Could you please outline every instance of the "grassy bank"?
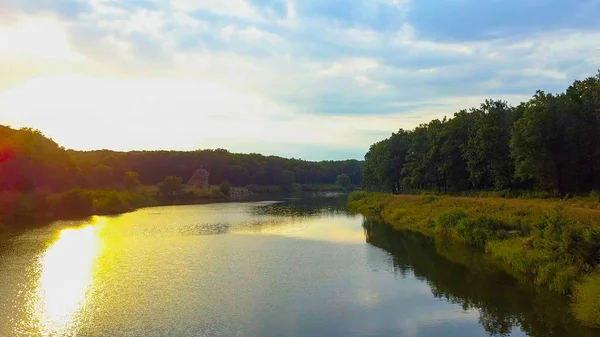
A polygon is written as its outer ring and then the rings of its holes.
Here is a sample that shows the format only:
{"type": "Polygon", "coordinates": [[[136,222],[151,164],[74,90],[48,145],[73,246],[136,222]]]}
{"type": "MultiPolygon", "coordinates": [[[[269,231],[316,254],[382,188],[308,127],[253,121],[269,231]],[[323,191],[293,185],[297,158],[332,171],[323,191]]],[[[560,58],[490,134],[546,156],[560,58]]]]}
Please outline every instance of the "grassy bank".
{"type": "Polygon", "coordinates": [[[424,195],[390,195],[358,191],[349,195],[349,207],[364,214],[377,216],[394,228],[415,230],[428,235],[441,235],[449,239],[458,240],[484,251],[507,266],[513,275],[560,293],[572,295],[574,315],[588,326],[600,327],[600,231],[600,213],[597,200],[590,198],[576,198],[567,200],[553,199],[530,199],[482,198],[424,195]]]}

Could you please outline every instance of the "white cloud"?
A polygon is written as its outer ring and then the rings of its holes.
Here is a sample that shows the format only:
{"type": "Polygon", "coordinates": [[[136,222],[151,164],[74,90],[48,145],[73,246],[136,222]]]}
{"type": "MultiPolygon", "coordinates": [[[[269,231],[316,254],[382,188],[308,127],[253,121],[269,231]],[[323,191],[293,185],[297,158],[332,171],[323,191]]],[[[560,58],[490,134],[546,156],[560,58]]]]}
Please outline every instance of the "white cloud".
{"type": "MultiPolygon", "coordinates": [[[[365,149],[382,135],[402,127],[407,128],[478,104],[490,95],[516,103],[529,97],[533,91],[517,95],[503,94],[508,86],[568,82],[598,68],[600,61],[600,33],[593,31],[549,31],[541,34],[487,41],[443,42],[425,39],[407,20],[395,33],[359,24],[350,26],[322,18],[301,17],[294,0],[285,0],[286,15],[279,19],[240,0],[174,0],[169,3],[157,2],[156,8],[124,10],[117,1],[91,0],[92,11],[62,22],[57,15],[0,13],[0,122],[35,126],[71,147],[150,147],[165,148],[225,147],[229,144],[283,142],[365,149]],[[83,130],[91,127],[91,121],[120,137],[102,137],[99,129],[86,139],[83,130]],[[352,108],[351,102],[365,108],[365,116],[347,116],[339,106],[352,108]],[[197,10],[230,17],[213,21],[195,15],[197,10]],[[340,112],[332,116],[322,117],[315,114],[323,110],[340,112]],[[127,132],[133,130],[140,135],[134,141],[127,140],[127,132]],[[154,137],[162,131],[167,137],[154,137]]],[[[378,5],[397,6],[402,13],[412,4],[408,1],[381,0],[367,3],[367,10],[377,13],[378,5]]]]}
{"type": "Polygon", "coordinates": [[[352,28],[343,29],[335,28],[328,28],[324,31],[329,35],[329,40],[337,42],[343,42],[348,45],[373,48],[376,47],[381,46],[381,34],[375,31],[370,29],[352,28]]]}
{"type": "Polygon", "coordinates": [[[171,6],[177,11],[188,12],[193,12],[199,10],[204,10],[219,14],[237,17],[254,21],[263,21],[264,19],[257,10],[250,5],[248,1],[238,0],[171,0],[171,6]]]}
{"type": "Polygon", "coordinates": [[[281,41],[281,37],[275,34],[270,33],[256,28],[257,27],[249,27],[241,29],[231,25],[221,28],[221,35],[225,40],[229,41],[233,39],[252,40],[261,40],[275,43],[281,41]]]}

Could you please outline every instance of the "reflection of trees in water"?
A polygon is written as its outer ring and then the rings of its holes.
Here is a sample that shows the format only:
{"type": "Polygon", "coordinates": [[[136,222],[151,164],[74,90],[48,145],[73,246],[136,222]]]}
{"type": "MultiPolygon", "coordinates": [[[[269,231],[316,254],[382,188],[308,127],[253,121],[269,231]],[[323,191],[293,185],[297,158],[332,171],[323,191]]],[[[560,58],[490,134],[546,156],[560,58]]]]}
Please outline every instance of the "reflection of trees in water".
{"type": "Polygon", "coordinates": [[[339,195],[341,196],[323,197],[310,197],[294,199],[289,199],[283,202],[271,204],[263,206],[259,206],[253,209],[253,213],[259,215],[266,215],[290,217],[330,216],[337,216],[341,215],[348,216],[352,216],[356,214],[347,208],[347,195],[339,195]]]}
{"type": "Polygon", "coordinates": [[[424,236],[418,233],[402,231],[395,231],[389,226],[367,218],[363,222],[367,242],[390,253],[395,270],[403,274],[412,271],[417,278],[428,283],[434,296],[446,299],[453,303],[460,304],[464,309],[475,308],[480,311],[480,323],[488,333],[494,336],[504,336],[509,335],[513,327],[518,325],[531,336],[538,337],[597,336],[598,332],[579,325],[570,314],[567,299],[556,294],[535,289],[525,282],[518,282],[489,260],[481,253],[459,244],[424,236]]]}

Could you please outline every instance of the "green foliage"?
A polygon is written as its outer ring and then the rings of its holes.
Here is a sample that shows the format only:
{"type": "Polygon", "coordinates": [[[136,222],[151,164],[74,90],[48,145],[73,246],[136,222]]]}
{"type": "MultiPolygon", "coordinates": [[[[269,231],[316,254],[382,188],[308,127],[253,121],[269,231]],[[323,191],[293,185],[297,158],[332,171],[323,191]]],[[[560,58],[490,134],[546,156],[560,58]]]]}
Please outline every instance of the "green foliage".
{"type": "MultiPolygon", "coordinates": [[[[485,248],[488,242],[492,240],[503,240],[510,237],[510,226],[502,221],[491,217],[484,216],[477,219],[465,218],[461,220],[455,229],[456,235],[470,245],[476,246],[481,248],[485,248]]],[[[512,230],[515,234],[518,231],[512,230]]]]}
{"type": "Polygon", "coordinates": [[[424,204],[428,204],[433,203],[439,201],[439,199],[437,196],[433,195],[425,195],[419,200],[424,204]]]}
{"type": "Polygon", "coordinates": [[[358,190],[360,191],[355,191],[351,192],[348,196],[348,202],[359,201],[369,195],[369,193],[365,191],[362,191],[358,190]]]}
{"type": "Polygon", "coordinates": [[[231,186],[228,181],[224,181],[219,184],[219,191],[223,194],[227,196],[229,196],[231,191],[231,186]]]}
{"type": "Polygon", "coordinates": [[[437,227],[443,232],[447,233],[456,227],[460,221],[468,216],[465,211],[458,209],[454,209],[439,215],[437,222],[437,227]]]}
{"type": "Polygon", "coordinates": [[[124,176],[123,183],[126,189],[131,190],[133,190],[137,188],[140,184],[139,179],[139,175],[137,172],[133,171],[127,171],[124,176]]]}
{"type": "Polygon", "coordinates": [[[351,184],[351,180],[349,176],[346,174],[340,174],[342,175],[338,175],[336,179],[336,184],[339,185],[346,190],[350,188],[351,184]]]}
{"type": "Polygon", "coordinates": [[[73,189],[61,194],[58,198],[56,205],[56,211],[60,216],[67,217],[76,217],[87,216],[93,213],[93,199],[89,192],[81,189],[73,189]]]}
{"type": "Polygon", "coordinates": [[[158,196],[163,199],[170,201],[174,201],[177,196],[181,193],[183,189],[182,178],[175,176],[169,176],[164,178],[162,182],[158,184],[158,196]]]}
{"type": "Polygon", "coordinates": [[[503,101],[496,101],[486,100],[479,109],[471,109],[474,121],[473,126],[470,130],[468,140],[464,152],[470,180],[475,187],[482,188],[488,188],[492,187],[500,189],[511,187],[514,167],[510,157],[509,134],[514,118],[513,108],[503,101]]]}
{"type": "Polygon", "coordinates": [[[288,192],[293,192],[294,190],[295,176],[294,172],[293,172],[289,170],[286,170],[282,172],[279,180],[279,184],[283,191],[288,192]]]}
{"type": "Polygon", "coordinates": [[[93,214],[102,215],[117,214],[127,212],[132,210],[133,208],[127,200],[123,193],[115,191],[92,191],[88,192],[92,195],[93,203],[93,214]]]}
{"type": "Polygon", "coordinates": [[[600,98],[600,74],[574,83],[563,94],[555,95],[539,91],[528,101],[513,107],[502,101],[487,100],[478,108],[459,111],[451,119],[435,120],[421,125],[410,131],[401,130],[390,137],[372,145],[366,155],[362,175],[364,187],[371,191],[391,192],[396,193],[413,189],[442,191],[455,193],[466,190],[502,190],[504,194],[510,196],[514,190],[530,191],[533,197],[544,197],[544,193],[548,193],[548,197],[588,193],[593,189],[600,190],[600,98]]]}
{"type": "Polygon", "coordinates": [[[600,190],[592,190],[590,193],[590,197],[595,200],[599,202],[600,202],[600,190]]]}
{"type": "Polygon", "coordinates": [[[89,186],[98,188],[105,187],[111,185],[114,181],[114,173],[113,168],[106,165],[96,165],[90,173],[89,180],[88,182],[89,186]]]}
{"type": "Polygon", "coordinates": [[[241,154],[231,153],[223,149],[191,151],[143,151],[119,152],[106,150],[90,151],[80,151],[66,150],[37,130],[26,128],[15,130],[9,127],[0,125],[0,191],[16,191],[25,192],[41,189],[49,190],[53,192],[62,192],[75,187],[100,189],[113,188],[123,185],[128,189],[135,188],[135,180],[133,176],[125,178],[131,172],[139,172],[138,181],[144,185],[157,185],[167,176],[190,177],[201,166],[210,172],[210,181],[216,184],[226,180],[234,186],[256,185],[267,186],[279,185],[282,172],[288,170],[293,172],[298,183],[312,185],[333,185],[340,174],[347,174],[355,185],[360,185],[363,162],[356,160],[330,161],[313,162],[256,154],[241,154]]]}

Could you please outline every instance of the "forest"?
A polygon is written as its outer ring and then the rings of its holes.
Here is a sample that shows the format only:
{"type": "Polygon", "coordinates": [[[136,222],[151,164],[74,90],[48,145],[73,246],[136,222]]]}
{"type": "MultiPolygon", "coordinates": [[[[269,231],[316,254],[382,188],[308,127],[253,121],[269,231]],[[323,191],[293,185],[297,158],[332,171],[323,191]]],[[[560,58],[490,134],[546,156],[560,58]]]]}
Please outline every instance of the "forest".
{"type": "Polygon", "coordinates": [[[0,191],[25,191],[35,189],[46,189],[52,191],[63,191],[74,187],[87,188],[105,188],[121,185],[127,172],[134,172],[138,174],[140,183],[144,185],[156,185],[168,176],[179,176],[186,182],[202,166],[210,172],[210,183],[215,186],[226,180],[234,186],[259,185],[279,185],[281,173],[287,170],[294,172],[294,182],[301,184],[334,184],[338,175],[347,174],[354,185],[360,185],[362,162],[355,160],[314,162],[297,159],[288,159],[275,156],[266,156],[259,154],[235,154],[223,149],[190,151],[143,151],[121,152],[107,150],[89,151],[66,150],[37,130],[26,128],[16,130],[9,127],[0,125],[0,191]]]}
{"type": "Polygon", "coordinates": [[[361,184],[361,169],[364,162],[355,160],[315,162],[254,154],[236,154],[223,149],[188,151],[143,151],[121,152],[107,150],[89,151],[77,151],[65,149],[39,131],[29,128],[16,129],[0,125],[0,225],[21,225],[47,221],[51,219],[84,216],[94,214],[114,214],[145,206],[161,204],[184,204],[225,200],[232,187],[246,187],[254,193],[293,192],[317,191],[325,189],[351,189],[361,184]],[[199,168],[204,168],[210,173],[209,180],[210,188],[194,188],[185,185],[199,168]]]}
{"type": "Polygon", "coordinates": [[[478,107],[456,112],[452,118],[436,119],[410,130],[399,130],[386,139],[372,145],[366,155],[363,173],[363,186],[366,190],[398,193],[410,190],[436,190],[440,192],[451,192],[491,190],[502,191],[541,191],[558,196],[578,194],[583,195],[600,189],[600,73],[596,76],[574,81],[563,93],[555,94],[537,91],[530,100],[513,106],[502,100],[487,100],[478,107]]]}

